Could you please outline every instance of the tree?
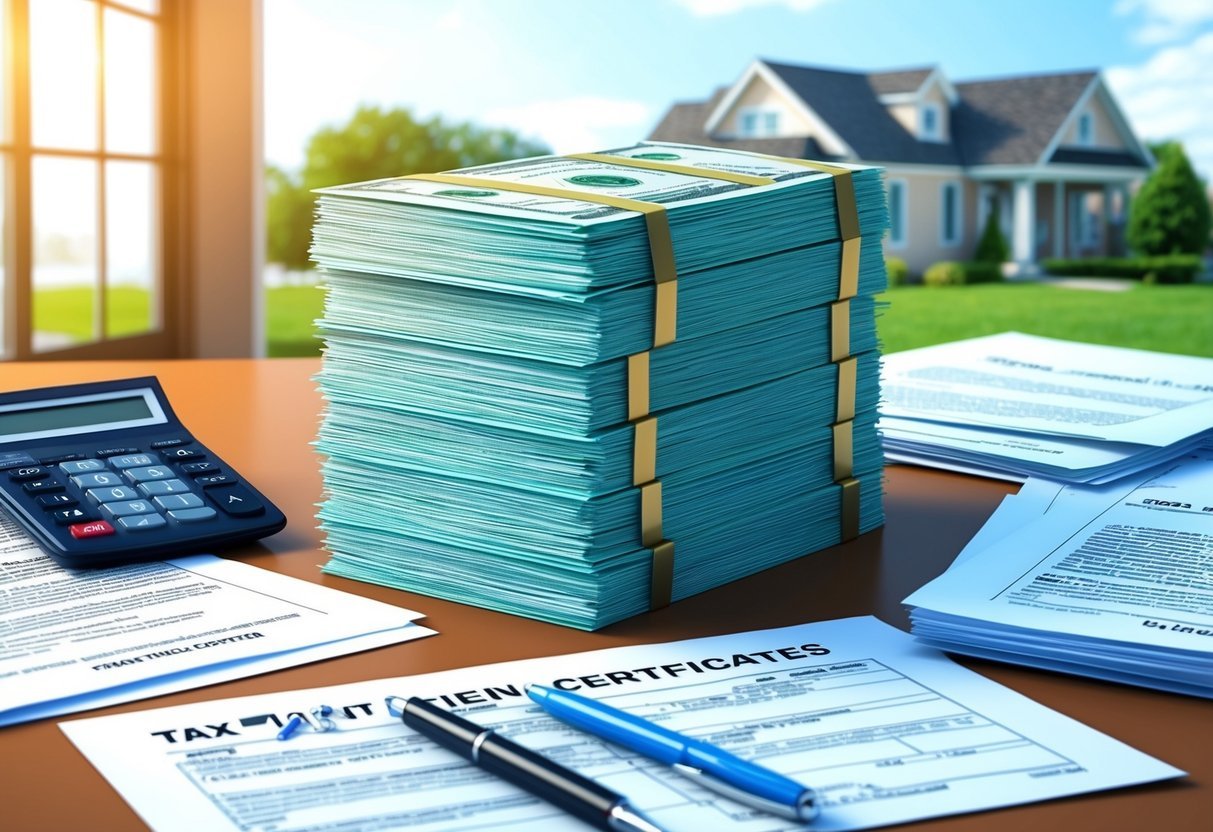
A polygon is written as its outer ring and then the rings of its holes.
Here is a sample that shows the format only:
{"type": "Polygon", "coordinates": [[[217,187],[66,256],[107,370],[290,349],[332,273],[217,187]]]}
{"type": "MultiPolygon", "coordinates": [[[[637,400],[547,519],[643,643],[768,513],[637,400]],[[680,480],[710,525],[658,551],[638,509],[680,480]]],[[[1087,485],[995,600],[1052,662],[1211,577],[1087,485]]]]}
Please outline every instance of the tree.
{"type": "Polygon", "coordinates": [[[1213,218],[1203,184],[1197,177],[1180,142],[1169,142],[1153,147],[1158,165],[1145,182],[1132,204],[1126,234],[1130,246],[1141,255],[1201,254],[1207,245],[1213,218]]]}
{"type": "Polygon", "coordinates": [[[1000,264],[1010,259],[1010,251],[1007,243],[1001,231],[997,209],[988,212],[984,229],[975,251],[973,259],[977,262],[1000,264]]]}
{"type": "Polygon", "coordinates": [[[267,259],[291,269],[309,268],[308,250],[314,206],[313,189],[354,182],[426,172],[434,172],[547,153],[546,147],[520,138],[514,131],[484,128],[468,123],[448,123],[437,117],[418,122],[406,109],[361,105],[344,126],[320,128],[308,141],[305,165],[297,177],[270,165],[267,169],[267,259]]]}

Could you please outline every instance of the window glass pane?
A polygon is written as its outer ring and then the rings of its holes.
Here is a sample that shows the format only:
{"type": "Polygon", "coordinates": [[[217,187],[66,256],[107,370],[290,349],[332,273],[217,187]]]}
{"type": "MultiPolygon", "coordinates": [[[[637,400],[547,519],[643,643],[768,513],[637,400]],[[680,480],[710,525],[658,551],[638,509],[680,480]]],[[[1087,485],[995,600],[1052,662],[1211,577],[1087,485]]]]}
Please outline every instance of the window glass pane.
{"type": "Polygon", "coordinates": [[[40,0],[30,4],[30,64],[32,139],[35,146],[77,149],[96,149],[97,142],[97,57],[95,4],[84,0],[40,0]]]}
{"type": "Polygon", "coordinates": [[[106,149],[113,152],[147,154],[156,152],[155,127],[156,121],[155,80],[156,26],[148,19],[107,8],[104,21],[105,59],[105,119],[106,149]]]}
{"type": "Polygon", "coordinates": [[[106,310],[105,333],[109,338],[151,331],[158,326],[159,293],[157,240],[159,232],[156,209],[156,171],[151,163],[112,161],[106,164],[106,310]]]}
{"type": "Polygon", "coordinates": [[[903,238],[903,187],[901,182],[894,182],[889,185],[888,193],[890,217],[890,239],[894,242],[901,242],[903,238]]]}
{"type": "Polygon", "coordinates": [[[32,169],[33,236],[33,347],[35,351],[46,351],[96,339],[95,321],[97,267],[97,163],[91,160],[35,157],[32,169]]]}
{"type": "Polygon", "coordinates": [[[956,235],[956,190],[954,185],[946,185],[943,191],[943,236],[945,242],[954,242],[956,235]]]}

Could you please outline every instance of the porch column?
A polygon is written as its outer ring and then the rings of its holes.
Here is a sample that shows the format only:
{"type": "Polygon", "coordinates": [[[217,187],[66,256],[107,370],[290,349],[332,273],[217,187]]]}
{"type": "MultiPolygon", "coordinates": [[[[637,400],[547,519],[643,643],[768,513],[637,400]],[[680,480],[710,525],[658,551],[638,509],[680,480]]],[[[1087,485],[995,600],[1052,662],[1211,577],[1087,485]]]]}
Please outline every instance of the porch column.
{"type": "Polygon", "coordinates": [[[1013,214],[1012,255],[1021,272],[1032,272],[1035,266],[1035,183],[1027,178],[1013,182],[1013,214]]]}
{"type": "Polygon", "coordinates": [[[1065,205],[1065,181],[1058,180],[1054,185],[1053,216],[1053,233],[1052,256],[1059,259],[1066,257],[1066,239],[1067,235],[1065,205]]]}

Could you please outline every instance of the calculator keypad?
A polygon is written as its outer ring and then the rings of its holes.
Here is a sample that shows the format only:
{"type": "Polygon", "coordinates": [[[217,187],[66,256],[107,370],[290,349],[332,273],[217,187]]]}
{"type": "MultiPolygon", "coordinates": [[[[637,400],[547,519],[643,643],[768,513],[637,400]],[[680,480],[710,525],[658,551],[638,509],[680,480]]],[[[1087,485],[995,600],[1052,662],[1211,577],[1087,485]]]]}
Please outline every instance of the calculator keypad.
{"type": "Polygon", "coordinates": [[[56,525],[66,526],[73,537],[80,540],[122,533],[135,534],[164,528],[172,524],[197,524],[215,520],[221,512],[232,517],[248,517],[264,513],[265,507],[255,494],[213,461],[206,459],[207,451],[188,447],[188,440],[172,439],[151,443],[150,448],[118,447],[96,450],[92,455],[78,454],[63,455],[50,464],[11,466],[7,469],[9,479],[28,493],[36,496],[36,501],[56,525]],[[88,504],[81,506],[77,497],[66,493],[65,479],[82,492],[88,504]]]}

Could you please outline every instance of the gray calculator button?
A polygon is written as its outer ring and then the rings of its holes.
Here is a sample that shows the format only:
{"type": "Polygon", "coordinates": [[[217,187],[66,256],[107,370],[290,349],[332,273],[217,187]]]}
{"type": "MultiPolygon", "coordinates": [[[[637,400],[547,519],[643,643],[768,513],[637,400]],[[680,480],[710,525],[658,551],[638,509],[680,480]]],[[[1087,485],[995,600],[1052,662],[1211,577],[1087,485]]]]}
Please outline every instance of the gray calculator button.
{"type": "Polygon", "coordinates": [[[198,508],[182,509],[168,512],[168,516],[174,520],[183,523],[198,522],[213,519],[217,514],[215,510],[206,506],[198,508]]]}
{"type": "Polygon", "coordinates": [[[168,479],[166,480],[155,480],[138,484],[138,489],[143,496],[150,497],[189,492],[190,488],[181,479],[168,479]]]}
{"type": "Polygon", "coordinates": [[[121,517],[156,512],[155,508],[149,500],[133,500],[131,501],[121,501],[101,504],[101,510],[110,519],[121,517]]]}
{"type": "Polygon", "coordinates": [[[143,453],[137,454],[123,455],[109,458],[109,464],[113,467],[119,469],[124,469],[154,465],[158,464],[161,461],[153,455],[143,453]]]}
{"type": "Polygon", "coordinates": [[[122,481],[116,473],[104,471],[97,473],[91,473],[76,475],[71,478],[72,482],[77,486],[83,489],[87,489],[99,487],[110,487],[123,485],[122,481]]]}
{"type": "Polygon", "coordinates": [[[167,526],[167,521],[163,516],[156,514],[143,514],[119,517],[116,521],[117,526],[123,530],[132,531],[145,531],[167,526]]]}
{"type": "Polygon", "coordinates": [[[162,509],[167,510],[172,510],[196,508],[203,505],[202,499],[196,495],[191,493],[170,495],[155,497],[153,501],[162,509]]]}
{"type": "Polygon", "coordinates": [[[85,459],[76,461],[68,461],[59,463],[59,467],[62,473],[69,475],[73,475],[106,470],[106,465],[102,460],[96,459],[85,459]]]}
{"type": "Polygon", "coordinates": [[[107,488],[94,488],[86,490],[86,496],[95,504],[108,503],[106,502],[137,500],[140,495],[133,489],[126,486],[114,486],[107,488]]]}
{"type": "Polygon", "coordinates": [[[129,468],[122,472],[131,483],[137,483],[174,478],[174,474],[168,467],[161,465],[156,466],[129,468]]]}

